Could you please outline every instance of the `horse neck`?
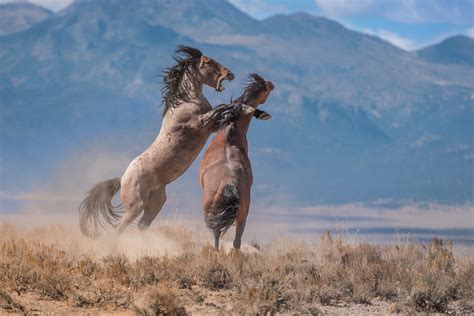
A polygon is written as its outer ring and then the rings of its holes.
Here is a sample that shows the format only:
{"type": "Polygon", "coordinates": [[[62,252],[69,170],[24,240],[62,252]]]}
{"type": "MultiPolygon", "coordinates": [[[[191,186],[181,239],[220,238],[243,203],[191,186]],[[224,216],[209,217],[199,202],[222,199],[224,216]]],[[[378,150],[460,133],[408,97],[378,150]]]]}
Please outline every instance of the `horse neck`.
{"type": "Polygon", "coordinates": [[[204,99],[204,95],[202,91],[202,80],[198,79],[196,75],[191,75],[187,70],[184,74],[180,84],[180,89],[187,90],[187,95],[190,101],[199,100],[199,101],[204,99]]]}
{"type": "MultiPolygon", "coordinates": [[[[253,117],[253,114],[245,114],[247,115],[242,115],[236,122],[236,126],[238,131],[241,135],[246,141],[246,135],[248,131],[249,127],[250,124],[253,117]]],[[[242,100],[244,103],[255,108],[255,109],[259,107],[255,99],[255,98],[250,97],[252,98],[242,100]]]]}
{"type": "Polygon", "coordinates": [[[247,134],[251,120],[252,120],[253,116],[252,114],[246,114],[248,115],[243,115],[230,126],[226,129],[227,139],[232,143],[242,148],[248,153],[248,147],[247,134]]]}
{"type": "Polygon", "coordinates": [[[243,138],[246,139],[246,137],[249,127],[251,121],[253,117],[253,115],[251,114],[246,114],[239,118],[236,122],[236,130],[239,135],[243,138]]]}

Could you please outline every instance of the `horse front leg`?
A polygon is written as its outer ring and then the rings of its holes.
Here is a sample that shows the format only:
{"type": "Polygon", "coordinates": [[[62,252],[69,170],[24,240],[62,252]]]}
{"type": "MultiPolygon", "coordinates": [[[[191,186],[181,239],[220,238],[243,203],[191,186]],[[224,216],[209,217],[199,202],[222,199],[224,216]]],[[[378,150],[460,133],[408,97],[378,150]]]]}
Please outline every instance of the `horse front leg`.
{"type": "Polygon", "coordinates": [[[203,126],[208,129],[212,132],[216,132],[221,129],[233,122],[239,117],[239,113],[242,112],[245,114],[252,114],[255,110],[253,107],[245,105],[235,104],[224,104],[218,106],[206,113],[201,116],[201,121],[203,126]]]}
{"type": "Polygon", "coordinates": [[[215,132],[229,124],[232,120],[233,121],[235,116],[232,110],[233,105],[222,104],[218,106],[206,113],[201,116],[201,121],[203,126],[213,132],[215,132]]]}
{"type": "Polygon", "coordinates": [[[253,114],[254,117],[260,120],[268,120],[272,117],[268,112],[257,109],[256,108],[253,114]]]}

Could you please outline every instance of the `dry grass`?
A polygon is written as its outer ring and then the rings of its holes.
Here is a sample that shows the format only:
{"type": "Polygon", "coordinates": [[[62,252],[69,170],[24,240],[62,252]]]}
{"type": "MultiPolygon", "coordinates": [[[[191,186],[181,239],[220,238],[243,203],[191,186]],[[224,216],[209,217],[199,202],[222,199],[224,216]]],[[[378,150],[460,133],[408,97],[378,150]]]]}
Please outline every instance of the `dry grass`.
{"type": "Polygon", "coordinates": [[[325,235],[317,246],[295,242],[275,241],[252,253],[222,252],[216,253],[208,245],[195,242],[198,238],[184,228],[174,229],[169,226],[161,226],[156,229],[174,240],[181,250],[177,256],[153,256],[99,255],[78,246],[82,238],[59,227],[48,227],[28,232],[21,232],[12,225],[1,225],[0,231],[0,311],[28,312],[28,308],[22,305],[22,297],[34,294],[36,298],[57,302],[78,309],[128,310],[145,315],[167,314],[174,315],[201,312],[227,312],[251,314],[259,313],[290,312],[317,314],[332,306],[374,305],[378,302],[387,302],[384,312],[474,312],[474,260],[469,257],[457,255],[450,244],[437,239],[428,244],[402,242],[389,246],[377,246],[359,242],[349,242],[339,238],[333,240],[330,235],[325,235]]]}

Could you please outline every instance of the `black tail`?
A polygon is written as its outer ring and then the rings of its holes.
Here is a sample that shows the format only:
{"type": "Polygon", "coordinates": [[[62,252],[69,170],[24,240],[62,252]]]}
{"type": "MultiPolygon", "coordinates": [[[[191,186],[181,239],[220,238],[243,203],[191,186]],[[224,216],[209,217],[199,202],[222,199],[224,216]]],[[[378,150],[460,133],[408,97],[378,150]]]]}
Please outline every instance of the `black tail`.
{"type": "Polygon", "coordinates": [[[227,231],[237,218],[239,202],[239,194],[237,186],[233,184],[225,185],[221,198],[214,209],[206,210],[205,222],[208,229],[212,230],[215,234],[219,236],[223,235],[227,231]]]}
{"type": "Polygon", "coordinates": [[[112,205],[113,196],[120,190],[120,178],[115,178],[96,184],[88,193],[88,195],[79,206],[80,226],[81,232],[85,235],[92,238],[98,237],[100,228],[104,228],[105,224],[108,224],[114,227],[116,227],[118,221],[121,217],[122,211],[118,210],[120,208],[112,205]]]}

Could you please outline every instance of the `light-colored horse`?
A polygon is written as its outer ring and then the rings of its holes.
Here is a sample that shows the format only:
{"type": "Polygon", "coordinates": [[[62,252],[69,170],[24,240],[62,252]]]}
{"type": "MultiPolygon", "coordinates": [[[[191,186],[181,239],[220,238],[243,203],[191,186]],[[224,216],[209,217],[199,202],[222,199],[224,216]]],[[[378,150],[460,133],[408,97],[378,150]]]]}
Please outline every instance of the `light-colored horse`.
{"type": "Polygon", "coordinates": [[[231,71],[214,60],[204,55],[197,49],[181,46],[176,52],[175,60],[177,64],[164,72],[162,89],[164,110],[161,129],[155,141],[141,154],[131,162],[122,177],[104,181],[95,185],[90,191],[80,207],[80,229],[86,236],[95,237],[99,235],[100,226],[111,225],[120,233],[143,212],[142,216],[138,223],[139,229],[147,229],[151,223],[160,211],[166,200],[165,187],[184,173],[195,159],[211,134],[227,124],[230,116],[228,112],[229,106],[220,106],[213,109],[203,94],[202,89],[203,84],[213,87],[218,92],[223,91],[222,80],[233,80],[234,76],[231,71]],[[119,190],[124,212],[112,206],[112,198],[119,190]]]}
{"type": "MultiPolygon", "coordinates": [[[[241,240],[249,210],[250,203],[251,187],[253,180],[252,170],[248,154],[247,132],[253,115],[242,112],[236,120],[218,132],[206,150],[201,162],[199,175],[203,193],[203,207],[206,225],[214,233],[215,243],[215,249],[218,250],[220,237],[227,231],[232,224],[236,221],[236,231],[233,245],[235,249],[239,249],[241,245],[241,240]]],[[[273,83],[265,80],[257,74],[251,74],[249,78],[253,81],[246,87],[241,97],[234,101],[235,104],[256,108],[259,104],[263,104],[274,87],[273,83]]],[[[270,115],[264,111],[256,110],[254,116],[261,119],[269,119],[270,115]]]]}

